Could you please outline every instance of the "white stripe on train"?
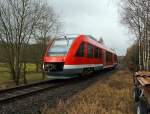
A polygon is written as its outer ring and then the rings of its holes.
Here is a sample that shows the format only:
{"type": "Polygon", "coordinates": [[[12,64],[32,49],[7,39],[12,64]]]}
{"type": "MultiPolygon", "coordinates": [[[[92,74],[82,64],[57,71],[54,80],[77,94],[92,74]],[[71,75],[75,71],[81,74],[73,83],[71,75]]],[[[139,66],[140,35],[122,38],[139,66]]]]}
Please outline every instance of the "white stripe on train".
{"type": "Polygon", "coordinates": [[[83,68],[96,67],[101,67],[105,68],[112,67],[115,65],[117,65],[117,63],[112,64],[114,65],[109,65],[105,66],[102,64],[89,64],[75,65],[64,65],[64,69],[79,69],[83,68]]]}
{"type": "Polygon", "coordinates": [[[79,69],[83,68],[96,67],[102,67],[104,65],[102,64],[84,64],[82,65],[64,65],[64,69],[79,69]]]}

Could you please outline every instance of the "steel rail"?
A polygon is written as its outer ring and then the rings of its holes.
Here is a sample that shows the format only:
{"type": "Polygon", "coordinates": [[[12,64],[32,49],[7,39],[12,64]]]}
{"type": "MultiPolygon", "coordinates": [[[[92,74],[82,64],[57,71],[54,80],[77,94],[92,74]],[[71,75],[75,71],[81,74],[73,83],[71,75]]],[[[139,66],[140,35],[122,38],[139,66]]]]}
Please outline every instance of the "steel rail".
{"type": "Polygon", "coordinates": [[[0,90],[0,103],[6,103],[10,101],[15,99],[24,97],[25,96],[36,94],[43,91],[50,89],[54,89],[62,86],[66,84],[66,81],[58,80],[48,80],[40,82],[39,82],[26,85],[15,87],[2,90],[0,90]]]}

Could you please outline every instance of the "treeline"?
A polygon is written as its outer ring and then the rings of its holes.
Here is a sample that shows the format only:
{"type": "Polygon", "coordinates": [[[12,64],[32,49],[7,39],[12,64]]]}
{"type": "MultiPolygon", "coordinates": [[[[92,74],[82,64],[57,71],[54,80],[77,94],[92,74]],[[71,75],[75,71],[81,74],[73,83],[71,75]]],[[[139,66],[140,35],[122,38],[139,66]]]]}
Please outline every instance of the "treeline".
{"type": "MultiPolygon", "coordinates": [[[[22,44],[24,45],[24,49],[21,51],[20,58],[20,62],[25,64],[30,63],[35,64],[36,66],[36,72],[42,71],[41,70],[43,58],[43,54],[44,55],[47,48],[47,44],[46,42],[45,46],[42,45],[45,45],[39,42],[38,43],[26,44],[22,44]]],[[[0,53],[1,51],[0,58],[0,63],[4,63],[8,64],[8,57],[3,46],[3,43],[0,43],[0,53]]],[[[53,42],[52,41],[52,39],[48,38],[47,37],[47,42],[49,43],[53,42]]]]}
{"type": "Polygon", "coordinates": [[[127,49],[127,52],[125,58],[124,56],[125,64],[128,66],[129,70],[134,71],[138,71],[139,70],[138,65],[139,67],[139,62],[138,53],[139,55],[138,51],[138,47],[137,43],[135,43],[127,49]]]}
{"type": "MultiPolygon", "coordinates": [[[[26,73],[27,73],[26,69],[28,64],[35,64],[36,67],[35,72],[37,72],[38,74],[38,72],[42,73],[43,79],[45,79],[45,76],[42,68],[43,66],[43,57],[46,51],[48,44],[51,44],[53,40],[50,38],[46,38],[47,42],[46,40],[47,43],[42,44],[42,42],[33,43],[25,44],[21,44],[25,46],[24,47],[21,51],[20,56],[20,65],[21,63],[20,72],[20,78],[23,78],[24,80],[24,84],[27,84],[26,73]]],[[[9,57],[3,46],[3,43],[0,43],[0,53],[1,51],[0,58],[0,63],[8,64],[7,65],[8,67],[10,63],[9,62],[9,57]]],[[[14,76],[13,79],[15,78],[14,76]]]]}
{"type": "MultiPolygon", "coordinates": [[[[49,36],[53,36],[57,34],[60,29],[60,24],[59,18],[52,7],[47,4],[49,3],[45,1],[47,0],[3,0],[1,1],[0,2],[0,51],[1,53],[0,58],[0,62],[6,62],[8,65],[12,78],[17,85],[18,85],[20,81],[20,77],[24,77],[24,83],[26,83],[26,70],[25,72],[27,62],[33,62],[37,64],[38,66],[39,62],[41,66],[42,62],[42,58],[44,54],[47,43],[47,37],[49,40],[49,36]]],[[[44,73],[42,73],[43,75],[44,77],[44,73]]]]}
{"type": "Polygon", "coordinates": [[[129,61],[128,62],[131,63],[131,62],[136,63],[136,69],[141,70],[150,70],[150,1],[148,0],[122,0],[121,5],[121,19],[122,24],[126,25],[129,29],[132,34],[136,37],[136,42],[133,46],[129,48],[127,53],[127,57],[129,61]],[[130,60],[129,59],[129,57],[131,57],[130,60]]]}

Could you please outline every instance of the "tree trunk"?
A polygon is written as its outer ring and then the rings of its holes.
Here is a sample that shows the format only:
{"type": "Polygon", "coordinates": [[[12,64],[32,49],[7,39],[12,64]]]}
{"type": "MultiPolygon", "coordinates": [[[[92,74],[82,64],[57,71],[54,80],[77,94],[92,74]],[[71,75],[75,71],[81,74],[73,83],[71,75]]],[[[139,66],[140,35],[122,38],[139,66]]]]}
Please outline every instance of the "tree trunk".
{"type": "Polygon", "coordinates": [[[143,55],[143,70],[147,69],[146,68],[146,49],[145,40],[144,38],[143,45],[143,51],[142,49],[143,55]]]}
{"type": "Polygon", "coordinates": [[[36,71],[38,74],[39,71],[39,67],[38,69],[39,65],[40,64],[36,63],[36,71]]]}
{"type": "Polygon", "coordinates": [[[140,40],[141,38],[138,39],[139,52],[139,70],[142,70],[141,57],[141,41],[140,40]]]}
{"type": "Polygon", "coordinates": [[[12,81],[13,79],[15,83],[16,77],[15,73],[14,68],[11,64],[12,63],[9,63],[10,73],[12,77],[12,81]]]}
{"type": "Polygon", "coordinates": [[[148,44],[147,51],[147,70],[149,70],[149,66],[150,58],[150,43],[149,38],[147,44],[148,44]]]}
{"type": "Polygon", "coordinates": [[[16,52],[15,61],[15,65],[16,79],[16,85],[19,85],[20,77],[20,49],[19,48],[21,47],[17,46],[16,47],[16,52]]]}
{"type": "Polygon", "coordinates": [[[24,61],[23,68],[23,74],[24,84],[27,84],[26,71],[26,63],[24,61]]]}

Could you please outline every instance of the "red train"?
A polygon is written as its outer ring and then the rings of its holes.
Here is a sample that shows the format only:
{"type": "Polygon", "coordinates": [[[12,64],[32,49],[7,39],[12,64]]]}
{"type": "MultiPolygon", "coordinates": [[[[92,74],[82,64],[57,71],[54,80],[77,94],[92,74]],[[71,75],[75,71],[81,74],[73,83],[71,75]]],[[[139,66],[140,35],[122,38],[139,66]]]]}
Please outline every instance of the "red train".
{"type": "Polygon", "coordinates": [[[118,61],[117,60],[117,56],[115,52],[113,50],[109,49],[100,43],[95,39],[91,36],[87,35],[78,35],[80,36],[72,37],[64,36],[64,38],[55,39],[51,46],[48,46],[46,53],[44,57],[44,63],[43,67],[45,71],[48,76],[64,77],[69,78],[67,77],[72,77],[88,72],[95,71],[99,71],[103,69],[109,68],[113,68],[117,66],[118,61]]]}

